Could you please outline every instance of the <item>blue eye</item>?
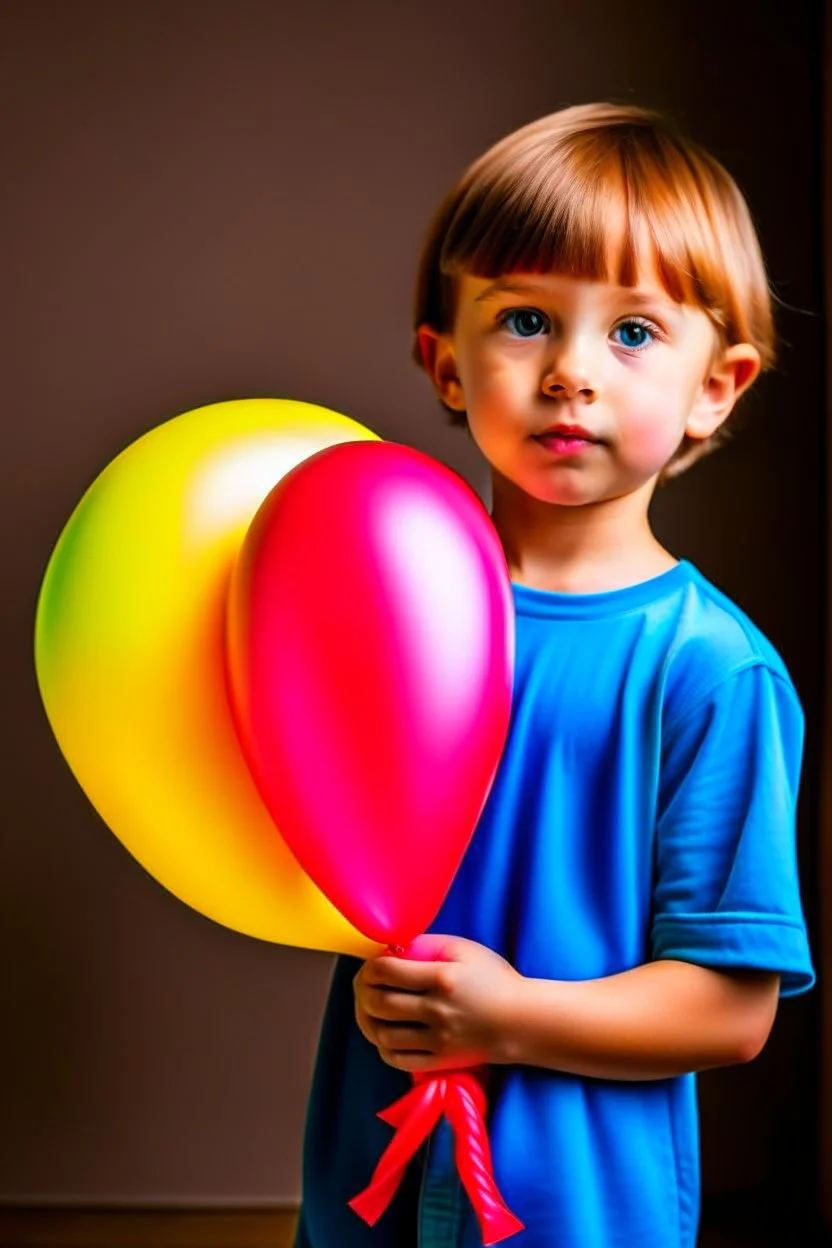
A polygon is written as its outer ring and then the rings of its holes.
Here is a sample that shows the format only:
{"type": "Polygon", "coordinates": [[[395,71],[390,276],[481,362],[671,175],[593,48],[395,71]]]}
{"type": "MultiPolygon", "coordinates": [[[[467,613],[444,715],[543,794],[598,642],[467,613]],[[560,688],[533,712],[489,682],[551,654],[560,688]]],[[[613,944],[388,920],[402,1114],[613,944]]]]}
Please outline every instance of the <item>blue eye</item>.
{"type": "Polygon", "coordinates": [[[634,319],[630,319],[617,326],[614,332],[621,334],[620,344],[626,349],[631,350],[641,350],[651,341],[655,339],[656,334],[647,323],[634,319]]]}
{"type": "Polygon", "coordinates": [[[501,325],[506,325],[520,338],[530,338],[538,335],[545,330],[547,323],[546,318],[539,312],[533,309],[510,309],[500,319],[501,325]]]}

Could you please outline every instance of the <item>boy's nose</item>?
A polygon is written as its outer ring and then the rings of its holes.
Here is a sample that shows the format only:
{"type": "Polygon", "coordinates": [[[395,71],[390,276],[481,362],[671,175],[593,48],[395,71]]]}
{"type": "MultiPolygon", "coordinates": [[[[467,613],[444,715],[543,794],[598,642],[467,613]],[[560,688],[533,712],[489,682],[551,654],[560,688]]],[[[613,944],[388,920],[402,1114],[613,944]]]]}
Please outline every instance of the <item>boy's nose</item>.
{"type": "Polygon", "coordinates": [[[567,375],[563,370],[549,372],[543,379],[542,388],[546,394],[553,398],[572,399],[580,397],[587,402],[593,402],[597,397],[596,388],[587,377],[576,374],[567,375]]]}
{"type": "Polygon", "coordinates": [[[548,362],[542,381],[542,390],[548,395],[555,398],[572,399],[581,397],[589,403],[597,397],[597,383],[584,353],[580,354],[574,351],[568,352],[561,350],[554,359],[548,362]]]}

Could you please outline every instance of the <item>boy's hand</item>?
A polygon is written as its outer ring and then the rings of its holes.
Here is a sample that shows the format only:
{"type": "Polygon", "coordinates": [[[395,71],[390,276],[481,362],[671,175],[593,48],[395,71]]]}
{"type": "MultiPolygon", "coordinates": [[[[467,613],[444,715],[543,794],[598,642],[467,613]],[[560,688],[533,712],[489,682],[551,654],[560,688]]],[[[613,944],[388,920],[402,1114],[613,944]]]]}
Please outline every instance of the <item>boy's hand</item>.
{"type": "Polygon", "coordinates": [[[354,980],[357,1024],[365,1037],[377,1047],[384,1062],[409,1072],[455,1068],[509,1061],[508,1048],[512,1006],[523,978],[502,957],[476,942],[448,936],[420,936],[403,957],[387,954],[365,962],[354,980]]]}

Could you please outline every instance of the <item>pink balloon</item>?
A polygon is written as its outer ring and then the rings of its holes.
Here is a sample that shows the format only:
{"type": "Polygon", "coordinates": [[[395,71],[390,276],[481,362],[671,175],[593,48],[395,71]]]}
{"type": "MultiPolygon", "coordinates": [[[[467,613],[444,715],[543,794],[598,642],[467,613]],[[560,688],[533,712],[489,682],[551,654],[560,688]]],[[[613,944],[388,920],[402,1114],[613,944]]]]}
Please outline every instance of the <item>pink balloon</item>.
{"type": "Polygon", "coordinates": [[[442,904],[486,802],[508,731],[513,673],[514,619],[508,571],[499,539],[478,497],[457,474],[421,453],[393,443],[345,443],[314,454],[285,476],[261,505],[244,540],[230,585],[227,654],[230,699],[240,739],[256,782],[278,829],[310,877],[349,921],[371,939],[403,946],[428,927],[442,904]]]}

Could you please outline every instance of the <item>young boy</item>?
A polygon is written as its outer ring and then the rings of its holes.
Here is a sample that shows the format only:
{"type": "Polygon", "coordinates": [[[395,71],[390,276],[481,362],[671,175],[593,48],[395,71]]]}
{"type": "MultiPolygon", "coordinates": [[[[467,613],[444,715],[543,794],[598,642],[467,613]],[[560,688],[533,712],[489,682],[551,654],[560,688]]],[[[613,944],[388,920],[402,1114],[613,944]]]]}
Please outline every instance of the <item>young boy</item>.
{"type": "Polygon", "coordinates": [[[797,697],[781,658],[748,618],[695,569],[663,548],[651,531],[647,510],[655,486],[716,446],[738,398],[774,359],[771,307],[762,257],[746,205],[727,172],[658,116],[633,107],[594,105],[566,109],[509,135],[473,164],[439,208],[423,253],[417,301],[417,355],[444,405],[467,427],[492,468],[494,521],[510,567],[516,611],[516,672],[510,733],[495,784],[468,852],[433,928],[444,962],[339,959],[331,989],[308,1114],[299,1248],[473,1248],[483,1241],[457,1176],[448,1126],[437,1127],[377,1225],[370,1229],[346,1205],[368,1182],[392,1132],[374,1117],[410,1087],[410,1072],[480,1064],[489,1066],[489,1129],[496,1181],[510,1209],[526,1224],[517,1248],[694,1248],[700,1203],[695,1071],[754,1059],[766,1042],[780,997],[806,991],[813,981],[796,872],[794,826],[804,724],[797,697]]]}

